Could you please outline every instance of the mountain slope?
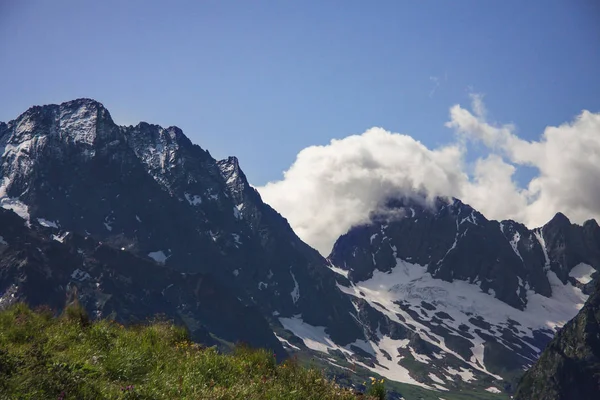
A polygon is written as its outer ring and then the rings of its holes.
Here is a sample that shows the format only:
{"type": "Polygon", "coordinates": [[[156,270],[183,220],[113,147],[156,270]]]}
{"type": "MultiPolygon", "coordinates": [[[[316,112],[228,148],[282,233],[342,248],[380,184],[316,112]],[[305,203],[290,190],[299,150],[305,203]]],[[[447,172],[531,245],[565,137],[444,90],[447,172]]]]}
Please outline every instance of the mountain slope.
{"type": "Polygon", "coordinates": [[[187,326],[193,339],[206,344],[215,344],[217,339],[232,342],[245,342],[256,347],[270,348],[284,357],[284,351],[279,342],[273,335],[268,325],[255,308],[243,305],[227,290],[209,276],[200,273],[182,274],[172,269],[135,256],[128,252],[102,244],[91,238],[71,233],[59,235],[56,229],[44,227],[34,222],[28,228],[21,218],[11,211],[0,208],[0,308],[4,308],[18,301],[25,301],[32,306],[47,305],[56,310],[63,309],[67,301],[76,296],[92,317],[107,317],[122,323],[144,322],[159,313],[187,326]]]}
{"type": "Polygon", "coordinates": [[[572,225],[561,213],[540,229],[531,230],[513,221],[489,221],[470,207],[455,199],[437,199],[430,203],[417,197],[392,200],[372,217],[371,223],[353,228],[338,239],[329,258],[333,270],[339,273],[339,287],[352,297],[367,338],[365,359],[371,361],[373,370],[393,378],[393,370],[407,369],[401,379],[418,381],[433,387],[454,387],[458,371],[464,371],[459,379],[473,384],[487,376],[514,382],[526,368],[533,364],[556,330],[574,316],[584,303],[591,288],[592,276],[600,266],[598,256],[600,249],[599,228],[595,221],[588,221],[582,226],[572,225]]]}
{"type": "Polygon", "coordinates": [[[600,388],[600,280],[593,294],[576,316],[564,326],[546,348],[537,362],[523,377],[516,391],[515,399],[524,400],[532,399],[547,400],[564,400],[573,399],[588,400],[597,399],[600,388]]]}
{"type": "Polygon", "coordinates": [[[58,105],[33,107],[14,120],[0,126],[0,205],[15,211],[31,222],[42,221],[61,230],[93,237],[111,246],[183,272],[206,274],[233,292],[243,304],[256,307],[275,328],[281,328],[278,318],[299,315],[311,324],[325,327],[337,341],[345,343],[362,331],[351,315],[352,304],[336,286],[335,274],[326,267],[327,261],[298,238],[284,219],[261,200],[259,195],[248,183],[235,158],[218,162],[206,151],[195,145],[176,127],[165,128],[145,123],[127,127],[117,126],[103,105],[93,100],[79,99],[58,105]]]}

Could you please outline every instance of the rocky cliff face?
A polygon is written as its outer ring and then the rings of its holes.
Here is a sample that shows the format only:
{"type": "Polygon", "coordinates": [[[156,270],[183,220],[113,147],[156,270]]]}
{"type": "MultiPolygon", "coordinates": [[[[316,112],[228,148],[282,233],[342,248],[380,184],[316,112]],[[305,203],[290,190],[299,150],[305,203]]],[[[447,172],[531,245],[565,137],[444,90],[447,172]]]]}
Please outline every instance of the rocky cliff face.
{"type": "Polygon", "coordinates": [[[96,318],[107,317],[123,323],[145,322],[160,313],[181,325],[187,326],[193,339],[208,345],[219,344],[219,341],[244,342],[257,347],[269,348],[284,358],[285,352],[267,324],[255,307],[243,305],[231,292],[217,282],[209,275],[194,273],[183,274],[173,269],[136,256],[126,251],[102,244],[91,238],[72,233],[59,233],[58,229],[43,226],[34,221],[28,228],[22,219],[11,211],[0,208],[0,286],[1,290],[0,307],[4,307],[17,301],[24,301],[33,306],[46,305],[57,311],[62,310],[67,302],[77,297],[91,316],[96,318]]]}
{"type": "Polygon", "coordinates": [[[280,327],[278,318],[298,315],[311,324],[325,327],[342,344],[361,332],[350,313],[354,308],[347,298],[335,285],[334,273],[328,269],[326,260],[299,239],[281,216],[262,201],[259,195],[248,183],[235,157],[218,162],[206,151],[195,145],[176,127],[165,128],[145,123],[127,127],[117,126],[101,103],[85,98],[58,105],[33,107],[13,121],[0,127],[0,201],[3,207],[14,210],[27,220],[56,227],[61,232],[69,232],[92,237],[110,246],[182,272],[203,274],[234,293],[244,305],[257,308],[265,319],[280,327]]]}
{"type": "Polygon", "coordinates": [[[545,400],[562,400],[575,399],[588,400],[597,399],[600,388],[600,280],[593,294],[574,319],[568,322],[559,332],[546,348],[537,362],[523,377],[516,392],[515,399],[524,400],[534,399],[545,400]]]}
{"type": "Polygon", "coordinates": [[[573,225],[561,212],[542,228],[530,230],[523,225],[512,221],[490,221],[469,206],[456,199],[437,199],[433,205],[415,200],[403,199],[389,202],[387,216],[374,215],[375,223],[354,228],[337,241],[329,258],[333,264],[349,271],[350,280],[357,282],[370,278],[374,271],[388,272],[395,264],[394,252],[398,258],[422,265],[427,265],[427,271],[435,278],[446,281],[461,280],[476,284],[484,291],[517,309],[524,309],[527,305],[527,291],[531,290],[548,298],[551,294],[551,285],[546,272],[551,270],[564,285],[570,282],[585,289],[576,279],[569,276],[570,271],[583,262],[596,270],[600,268],[600,228],[594,220],[587,221],[583,226],[573,225]]]}
{"type": "Polygon", "coordinates": [[[592,279],[600,265],[598,257],[600,249],[599,228],[595,221],[588,221],[582,226],[572,225],[564,215],[558,214],[542,228],[531,230],[513,221],[490,221],[469,206],[455,199],[436,199],[432,202],[416,197],[390,200],[388,204],[372,216],[372,223],[355,227],[338,239],[329,258],[333,269],[340,274],[340,288],[353,298],[372,349],[371,360],[383,361],[386,341],[393,341],[396,362],[407,367],[411,358],[424,364],[423,368],[441,379],[423,377],[423,383],[454,386],[449,372],[462,368],[474,374],[475,380],[480,373],[514,382],[538,357],[557,329],[574,316],[585,301],[592,288],[592,279]]]}

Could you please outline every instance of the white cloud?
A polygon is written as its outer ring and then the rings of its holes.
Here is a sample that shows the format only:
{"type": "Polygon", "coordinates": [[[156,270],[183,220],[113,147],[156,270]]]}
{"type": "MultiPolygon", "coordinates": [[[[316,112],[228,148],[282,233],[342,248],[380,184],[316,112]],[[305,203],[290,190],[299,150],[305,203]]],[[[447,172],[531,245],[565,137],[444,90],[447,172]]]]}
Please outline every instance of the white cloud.
{"type": "MultiPolygon", "coordinates": [[[[596,178],[600,173],[600,113],[593,113],[584,110],[571,122],[555,127],[547,127],[538,141],[529,142],[521,139],[514,134],[514,127],[510,125],[495,126],[487,122],[483,115],[474,115],[459,106],[453,106],[450,112],[451,120],[447,124],[469,140],[477,140],[485,144],[491,152],[501,155],[517,167],[521,165],[535,167],[539,173],[532,179],[523,191],[515,186],[510,199],[520,205],[521,212],[513,211],[505,214],[496,212],[499,206],[493,202],[487,205],[473,201],[474,206],[478,205],[487,216],[493,218],[510,217],[518,219],[530,226],[538,226],[543,224],[557,212],[561,211],[574,221],[580,223],[587,219],[600,217],[600,180],[596,178]]],[[[498,190],[507,195],[511,192],[506,186],[507,182],[499,183],[498,187],[494,186],[494,194],[498,190]]],[[[510,166],[505,161],[495,161],[510,166]]],[[[496,203],[506,200],[498,199],[496,203]]],[[[509,172],[506,168],[504,176],[509,172]]],[[[469,196],[464,199],[470,201],[469,196]]]]}
{"type": "Polygon", "coordinates": [[[596,178],[600,172],[600,115],[584,111],[571,123],[546,129],[538,142],[529,142],[516,137],[512,125],[497,125],[486,122],[486,112],[482,95],[472,95],[472,112],[456,104],[450,110],[450,120],[446,125],[455,130],[457,137],[456,143],[442,148],[430,149],[409,136],[386,131],[381,128],[373,128],[360,135],[353,135],[340,140],[332,140],[329,145],[308,147],[299,153],[295,162],[284,174],[284,179],[258,188],[264,200],[284,215],[301,238],[324,254],[328,254],[335,240],[352,226],[367,221],[369,214],[391,195],[409,195],[422,191],[429,196],[455,196],[470,204],[489,218],[497,219],[512,218],[533,226],[540,226],[560,210],[579,224],[587,219],[600,216],[600,180],[596,178]],[[465,140],[482,142],[490,152],[486,156],[477,160],[471,174],[467,174],[465,140]],[[519,187],[512,178],[520,164],[537,168],[539,172],[524,189],[519,187]]]}
{"type": "Polygon", "coordinates": [[[353,135],[340,140],[332,140],[329,145],[308,147],[299,153],[295,162],[284,174],[284,179],[267,185],[258,189],[264,199],[286,217],[299,236],[324,254],[328,253],[334,241],[352,225],[367,221],[369,213],[385,198],[398,193],[410,194],[416,191],[424,191],[431,196],[447,194],[467,180],[461,168],[462,156],[460,147],[454,146],[431,150],[409,136],[391,133],[379,128],[373,128],[360,135],[353,135]]]}

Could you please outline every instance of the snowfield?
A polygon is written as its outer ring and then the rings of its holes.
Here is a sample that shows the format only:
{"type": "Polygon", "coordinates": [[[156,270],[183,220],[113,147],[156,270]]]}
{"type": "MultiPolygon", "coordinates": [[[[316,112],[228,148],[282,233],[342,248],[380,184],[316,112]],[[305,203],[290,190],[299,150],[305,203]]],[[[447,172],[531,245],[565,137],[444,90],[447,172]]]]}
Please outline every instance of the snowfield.
{"type": "MultiPolygon", "coordinates": [[[[554,272],[547,270],[547,275],[552,288],[552,296],[547,298],[524,287],[519,289],[527,291],[527,307],[523,310],[518,310],[482,291],[478,285],[458,280],[449,282],[433,278],[424,266],[397,259],[395,267],[389,272],[374,271],[372,278],[347,287],[339,284],[338,289],[352,297],[366,300],[371,306],[399,324],[420,333],[421,338],[439,347],[443,353],[433,355],[438,359],[453,355],[467,363],[470,368],[455,369],[451,367],[429,374],[430,384],[419,382],[412,377],[407,369],[397,363],[404,357],[398,351],[405,348],[416,361],[426,364],[431,363],[431,358],[412,349],[406,340],[395,340],[380,334],[377,342],[361,340],[346,346],[340,346],[331,339],[323,327],[311,326],[303,321],[301,315],[279,319],[283,327],[302,340],[307,348],[323,353],[338,350],[347,355],[354,355],[350,345],[356,346],[373,355],[376,360],[374,368],[360,362],[356,363],[391,380],[416,385],[430,389],[447,390],[443,385],[455,378],[468,382],[475,380],[475,371],[487,374],[497,379],[503,379],[486,369],[484,354],[484,339],[474,332],[480,329],[481,322],[491,324],[487,333],[495,336],[500,343],[509,348],[502,335],[502,329],[510,327],[516,330],[518,338],[534,338],[534,332],[540,330],[550,337],[555,330],[561,327],[577,313],[588,297],[578,288],[568,283],[564,286],[554,272]],[[464,358],[445,344],[445,338],[430,330],[430,324],[439,324],[439,318],[434,319],[434,313],[443,312],[452,317],[443,319],[443,326],[458,335],[459,326],[467,326],[474,339],[468,339],[472,344],[470,357],[464,358]],[[434,306],[435,310],[431,311],[422,308],[422,300],[434,306]],[[407,307],[420,313],[418,318],[405,311],[407,307]]],[[[589,279],[594,270],[584,265],[575,268],[573,274],[581,283],[589,279]]],[[[542,350],[523,340],[516,345],[529,348],[538,354],[542,350]]],[[[331,270],[347,278],[348,272],[332,265],[331,270]]],[[[499,390],[492,387],[488,391],[499,390]]]]}

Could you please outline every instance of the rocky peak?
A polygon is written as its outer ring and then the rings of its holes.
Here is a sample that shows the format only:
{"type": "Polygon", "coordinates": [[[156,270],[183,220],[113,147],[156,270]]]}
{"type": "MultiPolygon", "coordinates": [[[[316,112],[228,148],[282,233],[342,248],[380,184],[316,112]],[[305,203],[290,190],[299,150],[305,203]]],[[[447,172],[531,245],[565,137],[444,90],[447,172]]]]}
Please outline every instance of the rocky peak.
{"type": "Polygon", "coordinates": [[[570,272],[573,268],[582,263],[588,264],[596,269],[600,269],[600,230],[597,224],[594,220],[587,221],[583,226],[575,224],[571,224],[567,217],[561,213],[557,213],[555,217],[545,225],[539,231],[543,237],[550,270],[556,273],[557,277],[565,284],[569,279],[570,272]]]}
{"type": "Polygon", "coordinates": [[[229,187],[235,190],[242,190],[248,183],[244,174],[239,167],[239,162],[236,156],[231,156],[226,159],[218,161],[217,164],[226,183],[229,187]]]}
{"type": "MultiPolygon", "coordinates": [[[[279,327],[277,316],[286,317],[301,315],[305,322],[330,329],[332,337],[356,338],[362,331],[350,314],[353,310],[352,304],[337,287],[333,272],[328,269],[326,260],[299,239],[281,216],[262,201],[257,191],[249,185],[237,159],[232,157],[217,163],[206,150],[194,144],[176,127],[165,128],[145,123],[120,128],[93,102],[84,100],[38,108],[48,115],[36,120],[29,130],[32,136],[47,138],[43,146],[18,153],[22,159],[3,156],[0,178],[10,186],[9,198],[4,198],[5,191],[0,191],[0,198],[21,204],[31,222],[41,221],[75,233],[93,237],[117,249],[124,249],[139,257],[182,272],[207,274],[236,295],[246,305],[256,307],[279,327]]],[[[8,127],[8,136],[15,137],[15,124],[8,127]]],[[[32,148],[16,140],[18,146],[32,148]]]]}
{"type": "Polygon", "coordinates": [[[231,156],[226,159],[218,161],[217,165],[220,171],[225,184],[227,193],[233,202],[234,210],[234,214],[238,217],[248,221],[252,229],[256,232],[260,231],[259,227],[262,223],[263,212],[259,210],[269,206],[264,205],[258,192],[250,186],[244,173],[241,169],[237,157],[231,156]]]}
{"type": "Polygon", "coordinates": [[[585,221],[583,225],[584,229],[592,231],[596,231],[600,230],[600,227],[595,219],[590,219],[586,221],[585,221]]]}
{"type": "MultiPolygon", "coordinates": [[[[596,251],[600,251],[600,241],[591,239],[592,234],[583,234],[583,228],[571,224],[559,215],[547,226],[533,230],[515,221],[491,221],[458,199],[437,198],[424,201],[403,198],[390,200],[374,216],[369,223],[353,227],[336,241],[329,259],[336,271],[347,278],[337,280],[347,293],[356,296],[355,305],[366,300],[372,308],[359,307],[359,319],[373,331],[394,338],[379,314],[387,315],[392,321],[400,313],[398,323],[434,348],[441,344],[424,333],[423,328],[443,337],[445,346],[473,368],[485,367],[487,371],[509,379],[531,364],[554,332],[580,308],[586,297],[585,286],[594,275],[596,251]],[[552,238],[557,225],[565,233],[562,246],[552,238]]],[[[424,349],[412,341],[408,344],[416,352],[424,349]]],[[[595,231],[590,223],[589,231],[595,231]]]]}
{"type": "MultiPolygon", "coordinates": [[[[86,108],[90,110],[101,111],[109,113],[108,111],[101,102],[94,99],[88,98],[80,98],[61,103],[58,107],[65,108],[78,109],[82,108],[86,108]]],[[[48,106],[41,106],[44,107],[52,107],[53,105],[48,106]]]]}
{"type": "Polygon", "coordinates": [[[9,122],[4,129],[4,133],[0,139],[0,146],[5,148],[4,158],[11,160],[14,164],[30,157],[36,157],[42,147],[47,146],[54,147],[57,152],[62,152],[60,143],[69,144],[77,148],[77,152],[89,156],[94,153],[92,148],[103,145],[117,138],[117,130],[108,111],[102,104],[90,99],[79,99],[57,105],[35,106],[30,108],[16,119],[9,122]]]}
{"type": "Polygon", "coordinates": [[[567,216],[560,212],[559,212],[555,214],[555,216],[545,225],[548,227],[552,227],[556,226],[561,227],[567,227],[571,225],[571,223],[567,216]]]}
{"type": "Polygon", "coordinates": [[[350,272],[348,276],[354,283],[370,278],[375,270],[388,271],[394,266],[397,258],[425,266],[433,277],[451,282],[456,279],[479,285],[483,291],[491,294],[515,308],[522,309],[527,305],[527,291],[531,289],[545,296],[551,296],[551,285],[545,271],[553,270],[563,283],[567,282],[570,270],[581,262],[597,267],[600,242],[591,232],[597,232],[590,223],[585,234],[580,226],[572,225],[564,215],[559,212],[544,228],[533,231],[514,221],[490,221],[471,207],[457,199],[436,198],[428,202],[423,199],[401,198],[388,201],[385,208],[374,214],[371,223],[353,228],[337,240],[329,259],[335,265],[350,272]]]}

